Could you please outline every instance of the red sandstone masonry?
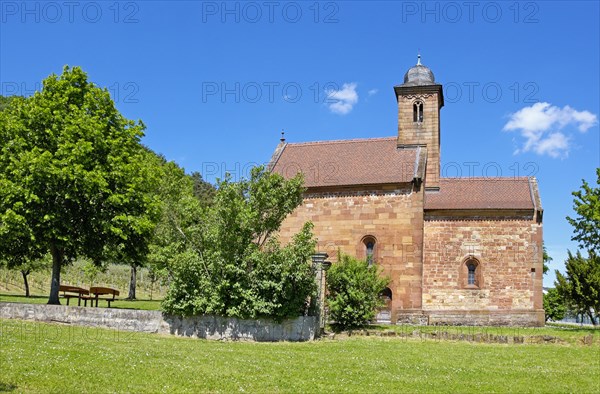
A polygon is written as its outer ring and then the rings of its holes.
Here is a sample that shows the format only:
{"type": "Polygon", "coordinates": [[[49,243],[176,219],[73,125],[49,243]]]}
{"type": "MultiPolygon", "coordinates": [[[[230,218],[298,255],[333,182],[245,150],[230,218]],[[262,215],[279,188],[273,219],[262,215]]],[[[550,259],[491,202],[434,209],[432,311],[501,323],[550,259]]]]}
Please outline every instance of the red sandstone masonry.
{"type": "Polygon", "coordinates": [[[540,310],[542,266],[541,225],[530,219],[520,218],[513,220],[494,220],[490,218],[475,220],[469,218],[451,217],[436,218],[428,216],[425,222],[423,293],[423,310],[440,311],[462,310],[497,311],[526,311],[535,312],[540,310]],[[482,278],[479,288],[466,288],[466,269],[464,262],[470,255],[479,260],[482,278]]]}
{"type": "Polygon", "coordinates": [[[408,184],[393,188],[383,187],[370,190],[355,191],[309,193],[305,195],[304,204],[298,208],[283,222],[280,232],[282,242],[288,242],[306,221],[312,221],[315,226],[314,232],[318,238],[318,249],[328,253],[332,261],[337,261],[338,248],[343,252],[361,258],[365,258],[365,248],[362,241],[366,235],[376,238],[375,261],[392,280],[390,285],[393,295],[392,310],[421,308],[422,247],[423,217],[423,190],[413,191],[408,184]]]}
{"type": "Polygon", "coordinates": [[[274,155],[270,168],[286,176],[293,175],[299,170],[305,173],[309,189],[304,204],[285,220],[281,228],[281,240],[286,243],[307,220],[314,223],[320,251],[326,251],[335,263],[337,250],[365,259],[364,237],[369,236],[376,239],[374,260],[391,278],[392,302],[391,321],[421,324],[453,324],[544,325],[542,304],[542,209],[535,178],[478,178],[458,179],[440,178],[440,110],[444,104],[442,86],[434,83],[432,74],[430,80],[418,78],[395,87],[398,109],[398,132],[397,145],[391,138],[364,140],[335,141],[301,144],[280,145],[274,155]],[[476,285],[469,285],[465,261],[472,257],[480,261],[476,273],[476,285]],[[324,168],[318,163],[325,163],[336,170],[336,177],[314,177],[315,169],[324,168]],[[423,119],[415,121],[413,109],[416,99],[423,103],[423,119]]]}

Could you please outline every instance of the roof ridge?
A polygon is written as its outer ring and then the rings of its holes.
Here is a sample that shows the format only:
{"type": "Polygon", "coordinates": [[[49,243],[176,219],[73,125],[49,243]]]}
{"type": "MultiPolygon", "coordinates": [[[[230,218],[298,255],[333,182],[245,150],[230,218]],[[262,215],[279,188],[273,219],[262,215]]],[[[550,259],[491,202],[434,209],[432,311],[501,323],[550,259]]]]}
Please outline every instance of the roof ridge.
{"type": "Polygon", "coordinates": [[[319,145],[334,144],[353,143],[360,142],[377,141],[392,140],[396,140],[397,138],[395,135],[390,137],[382,137],[360,138],[350,139],[336,140],[314,141],[300,142],[292,143],[288,142],[287,145],[295,146],[304,145],[319,145]]]}
{"type": "Polygon", "coordinates": [[[509,176],[503,177],[473,177],[465,176],[463,177],[440,177],[440,181],[445,181],[450,180],[448,181],[463,180],[481,180],[486,181],[484,180],[503,181],[516,181],[514,180],[523,181],[529,181],[529,177],[525,176],[513,177],[509,176]]]}
{"type": "Polygon", "coordinates": [[[286,144],[285,141],[281,141],[276,148],[272,156],[270,161],[267,166],[268,172],[272,172],[279,161],[284,151],[287,146],[287,142],[286,144]]]}

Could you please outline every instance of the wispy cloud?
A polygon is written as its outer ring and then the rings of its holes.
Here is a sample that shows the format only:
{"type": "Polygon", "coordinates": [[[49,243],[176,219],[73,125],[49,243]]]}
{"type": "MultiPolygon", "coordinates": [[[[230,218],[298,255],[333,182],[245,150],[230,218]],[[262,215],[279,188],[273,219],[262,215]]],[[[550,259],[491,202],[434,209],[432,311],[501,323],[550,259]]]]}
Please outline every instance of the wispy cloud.
{"type": "Polygon", "coordinates": [[[562,108],[544,102],[536,103],[531,106],[523,108],[515,113],[510,114],[510,118],[503,128],[504,131],[518,131],[525,140],[520,148],[516,149],[515,154],[532,151],[540,155],[547,155],[554,158],[566,158],[571,148],[573,137],[564,130],[574,126],[583,134],[597,123],[597,116],[589,111],[578,111],[567,105],[562,108]]]}
{"type": "Polygon", "coordinates": [[[359,97],[356,91],[357,84],[353,82],[354,83],[344,83],[341,90],[326,90],[327,98],[327,103],[331,112],[342,115],[345,115],[352,111],[353,107],[358,101],[359,97]]]}
{"type": "Polygon", "coordinates": [[[378,89],[372,89],[368,91],[368,95],[371,96],[372,96],[378,93],[378,89]]]}

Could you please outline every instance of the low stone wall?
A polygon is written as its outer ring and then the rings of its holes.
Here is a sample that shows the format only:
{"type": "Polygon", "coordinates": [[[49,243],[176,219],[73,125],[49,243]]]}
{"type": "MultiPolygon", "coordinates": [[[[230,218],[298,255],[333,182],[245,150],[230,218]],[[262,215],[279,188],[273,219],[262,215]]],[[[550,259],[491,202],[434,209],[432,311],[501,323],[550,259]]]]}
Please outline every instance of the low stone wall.
{"type": "Polygon", "coordinates": [[[545,317],[544,310],[530,311],[532,310],[405,310],[396,311],[396,319],[393,324],[432,325],[465,326],[506,326],[531,327],[544,326],[545,322],[545,317]]]}
{"type": "MultiPolygon", "coordinates": [[[[489,327],[464,326],[441,326],[435,331],[428,332],[421,330],[413,325],[404,325],[399,329],[396,327],[390,330],[376,330],[368,329],[348,331],[337,333],[329,333],[326,337],[333,340],[346,339],[352,336],[364,336],[397,338],[401,340],[412,340],[419,339],[423,341],[427,340],[436,341],[461,341],[483,343],[518,344],[557,344],[570,343],[559,337],[547,335],[536,335],[535,328],[522,328],[516,327],[494,328],[489,331],[489,327]]],[[[597,342],[592,334],[581,337],[576,342],[582,345],[592,345],[597,342]]]]}
{"type": "Polygon", "coordinates": [[[277,341],[306,341],[315,339],[318,323],[316,317],[310,316],[287,320],[280,323],[267,319],[247,320],[214,316],[197,316],[188,318],[166,315],[159,311],[146,311],[122,309],[81,307],[57,305],[43,305],[0,302],[0,318],[42,321],[138,332],[168,334],[216,340],[277,341]]]}
{"type": "Polygon", "coordinates": [[[245,340],[265,342],[280,341],[301,341],[314,340],[317,332],[318,322],[317,318],[313,316],[308,316],[291,319],[278,323],[268,319],[245,320],[241,319],[216,316],[199,316],[191,318],[183,318],[175,316],[165,316],[164,321],[168,326],[168,333],[183,336],[189,336],[217,340],[245,340]]]}
{"type": "Polygon", "coordinates": [[[484,326],[508,326],[529,327],[544,326],[545,322],[544,310],[539,311],[425,311],[428,317],[428,325],[461,325],[484,326]]]}
{"type": "Polygon", "coordinates": [[[418,310],[414,311],[408,310],[402,310],[397,313],[396,318],[396,324],[400,325],[404,324],[419,325],[428,325],[429,320],[427,315],[424,314],[423,311],[418,310]]]}

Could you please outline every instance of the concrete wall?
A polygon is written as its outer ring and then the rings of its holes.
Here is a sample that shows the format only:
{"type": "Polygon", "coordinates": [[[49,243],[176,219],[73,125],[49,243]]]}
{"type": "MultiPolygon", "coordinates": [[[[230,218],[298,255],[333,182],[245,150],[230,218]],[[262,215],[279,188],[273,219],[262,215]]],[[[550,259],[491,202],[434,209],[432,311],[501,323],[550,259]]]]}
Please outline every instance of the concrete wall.
{"type": "Polygon", "coordinates": [[[247,320],[214,316],[198,316],[187,318],[165,315],[158,311],[145,311],[121,309],[80,307],[57,305],[42,305],[0,302],[0,318],[42,321],[121,330],[151,333],[168,334],[217,340],[278,341],[305,341],[314,339],[318,325],[317,318],[310,316],[287,320],[280,324],[268,319],[247,320]]]}

